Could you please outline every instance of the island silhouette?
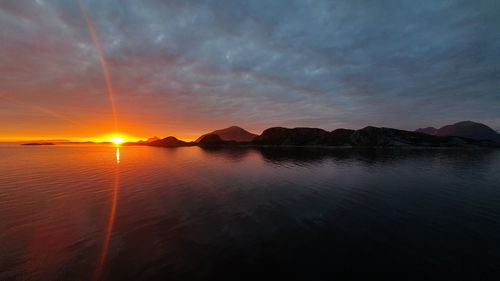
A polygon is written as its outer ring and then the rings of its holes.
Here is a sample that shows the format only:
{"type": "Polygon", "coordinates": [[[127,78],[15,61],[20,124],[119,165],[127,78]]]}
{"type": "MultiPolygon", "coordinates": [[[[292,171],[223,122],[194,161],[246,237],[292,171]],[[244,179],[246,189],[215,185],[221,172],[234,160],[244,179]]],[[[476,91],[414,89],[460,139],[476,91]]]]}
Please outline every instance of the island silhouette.
{"type": "Polygon", "coordinates": [[[500,135],[486,125],[470,121],[463,121],[450,125],[446,125],[439,129],[432,130],[431,127],[409,131],[391,128],[370,126],[357,130],[343,128],[330,131],[319,128],[300,127],[296,128],[272,127],[265,130],[260,135],[254,134],[238,126],[233,126],[204,134],[192,142],[186,142],[171,136],[162,139],[154,138],[149,141],[129,142],[124,145],[138,145],[170,147],[199,146],[203,147],[210,146],[235,146],[239,145],[254,146],[276,146],[339,147],[465,147],[500,147],[500,135]]]}
{"type": "MultiPolygon", "coordinates": [[[[319,147],[356,147],[363,148],[394,147],[414,147],[443,148],[451,147],[460,148],[489,147],[500,147],[500,134],[485,124],[471,121],[463,121],[444,126],[438,129],[433,127],[420,128],[414,131],[410,131],[384,127],[368,126],[358,130],[340,128],[332,131],[328,131],[320,128],[300,127],[293,128],[273,127],[266,129],[259,135],[250,132],[238,126],[231,126],[227,128],[216,130],[202,135],[194,141],[187,142],[179,139],[174,136],[170,136],[163,138],[153,137],[135,142],[127,142],[122,145],[129,146],[137,145],[163,147],[177,147],[198,146],[202,147],[217,146],[296,146],[319,147]]],[[[63,141],[59,142],[33,141],[22,145],[86,144],[93,143],[88,141],[80,142],[63,141]]],[[[109,144],[109,142],[99,142],[99,144],[109,144]]]]}

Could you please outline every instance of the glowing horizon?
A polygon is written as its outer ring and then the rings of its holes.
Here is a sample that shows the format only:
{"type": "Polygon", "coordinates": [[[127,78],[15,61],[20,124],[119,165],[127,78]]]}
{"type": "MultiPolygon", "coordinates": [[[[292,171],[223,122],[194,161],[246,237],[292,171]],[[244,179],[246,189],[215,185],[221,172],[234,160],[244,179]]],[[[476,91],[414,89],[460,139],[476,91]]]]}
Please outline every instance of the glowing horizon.
{"type": "Polygon", "coordinates": [[[62,142],[66,141],[71,142],[88,142],[105,143],[114,142],[110,139],[118,136],[123,138],[124,142],[135,142],[143,140],[144,141],[148,139],[153,137],[164,138],[169,136],[173,136],[180,140],[187,141],[193,141],[197,139],[199,135],[183,137],[180,137],[173,134],[158,136],[153,135],[144,137],[138,137],[125,134],[118,133],[111,133],[92,137],[77,137],[53,136],[20,136],[4,137],[0,137],[0,143],[19,142],[42,141],[51,141],[56,142],[60,141],[62,142]]]}
{"type": "Polygon", "coordinates": [[[500,130],[498,91],[499,42],[495,32],[500,20],[487,5],[466,5],[460,2],[437,5],[432,1],[416,4],[379,5],[380,9],[373,9],[359,1],[330,9],[330,1],[298,2],[293,5],[272,4],[260,0],[245,8],[237,4],[229,5],[223,9],[214,3],[151,1],[114,2],[110,1],[5,1],[0,4],[0,28],[2,36],[0,57],[0,141],[64,138],[74,141],[107,141],[99,137],[120,131],[137,139],[172,136],[185,140],[192,140],[207,132],[236,125],[256,134],[270,127],[314,127],[332,130],[339,128],[359,129],[369,125],[410,130],[429,126],[438,127],[464,120],[472,120],[500,130]],[[389,11],[400,11],[401,17],[386,17],[389,11]],[[426,21],[419,21],[423,13],[429,16],[426,21]],[[299,11],[300,17],[290,16],[299,11]]]}
{"type": "Polygon", "coordinates": [[[111,138],[108,140],[112,143],[116,145],[120,145],[124,143],[125,142],[127,141],[122,137],[120,136],[115,136],[111,138]]]}

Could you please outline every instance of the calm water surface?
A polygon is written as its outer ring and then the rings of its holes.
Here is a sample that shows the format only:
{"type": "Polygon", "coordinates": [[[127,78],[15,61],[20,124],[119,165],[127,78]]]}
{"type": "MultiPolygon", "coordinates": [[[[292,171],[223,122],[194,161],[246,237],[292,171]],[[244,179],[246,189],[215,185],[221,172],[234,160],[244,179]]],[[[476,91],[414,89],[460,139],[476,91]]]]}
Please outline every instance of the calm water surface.
{"type": "Polygon", "coordinates": [[[401,150],[369,151],[306,149],[236,149],[204,150],[196,147],[172,149],[143,147],[122,147],[118,150],[108,146],[50,146],[31,147],[2,145],[0,149],[0,280],[262,280],[266,278],[316,280],[351,279],[366,276],[397,280],[500,280],[500,150],[401,150]]]}

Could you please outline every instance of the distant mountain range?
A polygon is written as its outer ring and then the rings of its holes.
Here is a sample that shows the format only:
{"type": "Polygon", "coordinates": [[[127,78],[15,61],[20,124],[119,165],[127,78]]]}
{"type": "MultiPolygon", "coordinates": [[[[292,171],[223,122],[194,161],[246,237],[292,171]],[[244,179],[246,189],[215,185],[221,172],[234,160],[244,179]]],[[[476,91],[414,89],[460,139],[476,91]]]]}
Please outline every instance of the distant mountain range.
{"type": "Polygon", "coordinates": [[[416,132],[424,133],[429,135],[440,136],[454,136],[472,139],[477,140],[487,140],[496,142],[500,142],[500,134],[491,128],[486,125],[480,123],[469,121],[463,121],[451,125],[447,125],[437,129],[433,127],[421,128],[416,130],[416,132]]]}
{"type": "Polygon", "coordinates": [[[476,147],[480,146],[495,147],[500,147],[500,135],[486,125],[469,121],[464,121],[438,129],[431,127],[419,129],[414,132],[389,128],[381,128],[369,126],[359,130],[339,129],[332,131],[328,131],[318,128],[291,128],[275,127],[264,130],[261,135],[254,134],[236,126],[214,131],[203,135],[193,142],[185,142],[171,136],[163,139],[155,139],[151,141],[132,143],[128,145],[144,145],[168,147],[197,146],[219,146],[236,145],[259,146],[319,146],[342,147],[476,147]]]}
{"type": "Polygon", "coordinates": [[[466,138],[451,136],[436,136],[420,133],[388,128],[380,128],[369,126],[359,130],[338,129],[330,132],[321,129],[313,128],[298,128],[290,129],[278,127],[265,130],[262,134],[252,142],[257,145],[300,146],[326,146],[349,147],[457,147],[480,146],[497,146],[494,142],[488,141],[480,141],[466,138]]]}
{"type": "MultiPolygon", "coordinates": [[[[257,135],[236,126],[229,127],[204,134],[193,142],[186,142],[171,136],[162,139],[155,137],[142,141],[125,143],[124,145],[139,145],[165,147],[174,147],[197,146],[205,147],[214,146],[234,146],[238,145],[253,146],[315,146],[338,147],[358,147],[362,148],[379,147],[500,147],[500,134],[484,124],[468,121],[464,121],[449,125],[437,129],[433,127],[420,128],[413,132],[390,128],[369,126],[359,130],[343,129],[337,129],[333,131],[328,131],[318,128],[292,128],[274,127],[264,130],[261,135],[257,135]]],[[[80,142],[31,142],[23,145],[39,145],[70,144],[80,142]]]]}

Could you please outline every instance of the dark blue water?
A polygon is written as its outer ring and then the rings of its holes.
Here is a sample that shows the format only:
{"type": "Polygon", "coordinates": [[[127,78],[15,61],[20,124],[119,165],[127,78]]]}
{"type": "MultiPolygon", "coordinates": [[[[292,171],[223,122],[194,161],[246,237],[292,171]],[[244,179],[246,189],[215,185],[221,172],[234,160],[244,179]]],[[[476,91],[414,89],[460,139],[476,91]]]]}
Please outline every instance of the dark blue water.
{"type": "Polygon", "coordinates": [[[500,150],[382,150],[358,151],[347,149],[226,149],[123,147],[118,149],[106,146],[60,146],[40,147],[0,146],[0,280],[261,280],[265,279],[340,280],[352,279],[371,280],[381,277],[385,280],[500,280],[500,150]]]}

